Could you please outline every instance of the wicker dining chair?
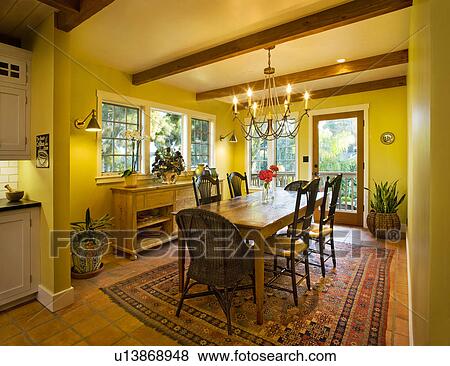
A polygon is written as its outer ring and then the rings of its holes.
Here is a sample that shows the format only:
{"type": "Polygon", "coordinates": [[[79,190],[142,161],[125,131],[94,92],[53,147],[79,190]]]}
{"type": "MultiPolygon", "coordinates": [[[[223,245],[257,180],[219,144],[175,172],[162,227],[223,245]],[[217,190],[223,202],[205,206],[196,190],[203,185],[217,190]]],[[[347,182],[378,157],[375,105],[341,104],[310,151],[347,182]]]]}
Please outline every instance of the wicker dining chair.
{"type": "Polygon", "coordinates": [[[274,265],[273,276],[266,284],[267,287],[289,292],[293,294],[294,304],[298,306],[298,295],[297,286],[305,279],[309,290],[311,286],[309,267],[309,235],[312,223],[319,185],[320,180],[316,178],[304,186],[298,188],[293,222],[290,226],[292,229],[288,231],[287,235],[275,235],[269,238],[266,242],[266,252],[274,256],[274,265]],[[276,285],[275,282],[283,275],[291,276],[292,288],[290,289],[276,285]],[[305,267],[305,274],[296,273],[296,267],[299,262],[303,262],[305,267]],[[286,266],[280,266],[277,262],[278,257],[286,258],[286,266]],[[304,214],[301,216],[301,208],[305,203],[306,199],[306,208],[304,214]],[[299,281],[296,280],[299,275],[299,281]]]}
{"type": "MultiPolygon", "coordinates": [[[[319,223],[313,223],[309,235],[310,239],[316,241],[318,245],[318,250],[310,248],[310,253],[318,254],[320,258],[320,265],[323,278],[326,274],[325,262],[331,258],[333,263],[333,268],[336,268],[336,259],[333,232],[334,234],[334,222],[337,204],[339,197],[343,174],[340,174],[331,179],[328,175],[326,179],[323,192],[324,196],[320,208],[320,214],[319,223]],[[327,198],[330,190],[331,190],[331,196],[330,203],[327,210],[327,198]],[[325,246],[330,245],[330,253],[325,253],[325,246]]],[[[312,266],[317,264],[311,263],[312,266]]]]}
{"type": "Polygon", "coordinates": [[[241,289],[252,288],[255,302],[255,289],[254,262],[252,250],[246,245],[237,227],[225,218],[215,213],[205,210],[196,208],[182,210],[176,214],[176,221],[179,228],[179,238],[184,246],[187,246],[190,258],[189,266],[183,291],[175,315],[179,317],[184,300],[201,296],[215,295],[226,317],[228,334],[231,334],[231,311],[232,301],[236,291],[241,289]],[[207,285],[207,291],[197,292],[190,294],[189,290],[196,285],[207,285]],[[244,286],[243,280],[251,278],[251,285],[244,286]]]}
{"type": "Polygon", "coordinates": [[[193,177],[193,186],[197,207],[201,205],[221,201],[220,184],[218,177],[216,179],[210,176],[202,175],[198,177],[193,177]],[[213,189],[215,186],[215,193],[213,196],[213,189]]]}
{"type": "Polygon", "coordinates": [[[233,172],[229,174],[227,172],[227,180],[229,188],[231,198],[242,196],[242,183],[245,182],[245,187],[246,193],[248,196],[249,192],[248,180],[246,172],[244,172],[244,176],[238,172],[233,172]]]}

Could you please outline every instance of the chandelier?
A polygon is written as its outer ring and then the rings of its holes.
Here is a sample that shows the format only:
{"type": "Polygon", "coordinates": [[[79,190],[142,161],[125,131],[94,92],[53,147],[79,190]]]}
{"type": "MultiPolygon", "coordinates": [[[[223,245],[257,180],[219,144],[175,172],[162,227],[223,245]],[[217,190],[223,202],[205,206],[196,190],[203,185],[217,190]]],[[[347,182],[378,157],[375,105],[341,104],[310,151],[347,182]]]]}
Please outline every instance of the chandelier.
{"type": "Polygon", "coordinates": [[[247,104],[246,108],[247,112],[246,116],[242,121],[239,117],[238,112],[238,100],[236,96],[233,97],[233,112],[234,116],[233,121],[237,120],[240,123],[245,139],[260,138],[264,140],[272,140],[284,137],[292,138],[297,135],[301,122],[304,117],[309,115],[308,103],[310,96],[307,90],[304,94],[303,98],[305,102],[304,109],[304,113],[299,117],[292,116],[290,111],[292,87],[289,83],[286,88],[286,96],[283,98],[278,96],[275,81],[275,68],[271,66],[271,51],[274,47],[265,48],[268,52],[268,66],[264,70],[263,97],[260,102],[252,101],[253,92],[250,87],[247,92],[247,104]]]}

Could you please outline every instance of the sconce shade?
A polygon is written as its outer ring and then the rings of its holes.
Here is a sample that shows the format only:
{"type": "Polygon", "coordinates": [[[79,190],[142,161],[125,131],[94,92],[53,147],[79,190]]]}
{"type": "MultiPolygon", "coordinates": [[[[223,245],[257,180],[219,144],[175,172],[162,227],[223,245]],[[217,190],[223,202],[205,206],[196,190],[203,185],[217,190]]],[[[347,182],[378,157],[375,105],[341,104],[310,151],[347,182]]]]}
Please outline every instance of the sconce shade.
{"type": "Polygon", "coordinates": [[[98,122],[94,112],[86,128],[86,131],[93,132],[98,132],[102,130],[98,122]]]}
{"type": "Polygon", "coordinates": [[[234,130],[232,134],[230,137],[229,142],[233,143],[237,143],[238,141],[238,140],[234,132],[234,130]]]}

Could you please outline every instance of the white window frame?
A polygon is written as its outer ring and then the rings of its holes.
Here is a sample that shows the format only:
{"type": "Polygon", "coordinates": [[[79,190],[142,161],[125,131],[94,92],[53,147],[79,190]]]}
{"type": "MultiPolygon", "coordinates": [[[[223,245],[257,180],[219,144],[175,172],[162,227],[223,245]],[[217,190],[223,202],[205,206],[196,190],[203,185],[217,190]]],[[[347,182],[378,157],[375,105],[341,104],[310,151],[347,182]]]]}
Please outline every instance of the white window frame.
{"type": "MultiPolygon", "coordinates": [[[[125,96],[101,90],[97,90],[97,115],[99,123],[102,127],[102,107],[103,103],[109,103],[141,109],[141,123],[143,134],[150,136],[151,128],[150,117],[152,109],[183,115],[182,138],[182,153],[185,160],[186,167],[186,171],[191,171],[191,119],[196,118],[206,120],[210,123],[210,166],[215,167],[215,144],[216,116],[211,114],[201,112],[146,100],[132,97],[125,96]]],[[[121,182],[123,179],[120,174],[112,173],[102,173],[102,134],[100,131],[97,135],[97,175],[96,180],[97,184],[121,182]]],[[[140,180],[152,179],[150,155],[150,142],[148,141],[142,144],[140,180]]]]}
{"type": "MultiPolygon", "coordinates": [[[[246,171],[249,178],[249,186],[252,188],[259,188],[259,187],[252,185],[251,174],[252,176],[251,167],[251,140],[246,140],[245,149],[246,171]]],[[[276,164],[276,148],[275,141],[268,141],[268,166],[276,164]]],[[[299,162],[298,158],[299,134],[297,134],[294,139],[295,139],[295,150],[296,154],[295,165],[296,168],[295,173],[295,180],[299,180],[299,162]]],[[[294,118],[298,118],[298,111],[290,114],[294,118]]],[[[248,117],[245,121],[246,124],[249,124],[250,120],[248,117]]]]}

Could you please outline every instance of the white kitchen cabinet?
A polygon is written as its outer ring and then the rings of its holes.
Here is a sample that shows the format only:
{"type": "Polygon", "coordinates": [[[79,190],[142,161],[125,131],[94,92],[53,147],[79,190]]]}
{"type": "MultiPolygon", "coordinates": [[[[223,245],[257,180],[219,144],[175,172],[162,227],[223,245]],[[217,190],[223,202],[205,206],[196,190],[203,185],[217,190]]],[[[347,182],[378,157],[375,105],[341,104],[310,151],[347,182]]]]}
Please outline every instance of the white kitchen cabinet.
{"type": "Polygon", "coordinates": [[[2,44],[0,44],[0,160],[27,160],[31,158],[30,151],[30,113],[29,96],[30,86],[29,77],[31,62],[31,53],[25,50],[2,44]]]}
{"type": "Polygon", "coordinates": [[[35,296],[38,290],[40,253],[39,248],[39,207],[31,207],[4,211],[0,211],[0,309],[17,304],[23,300],[35,296]]]}

